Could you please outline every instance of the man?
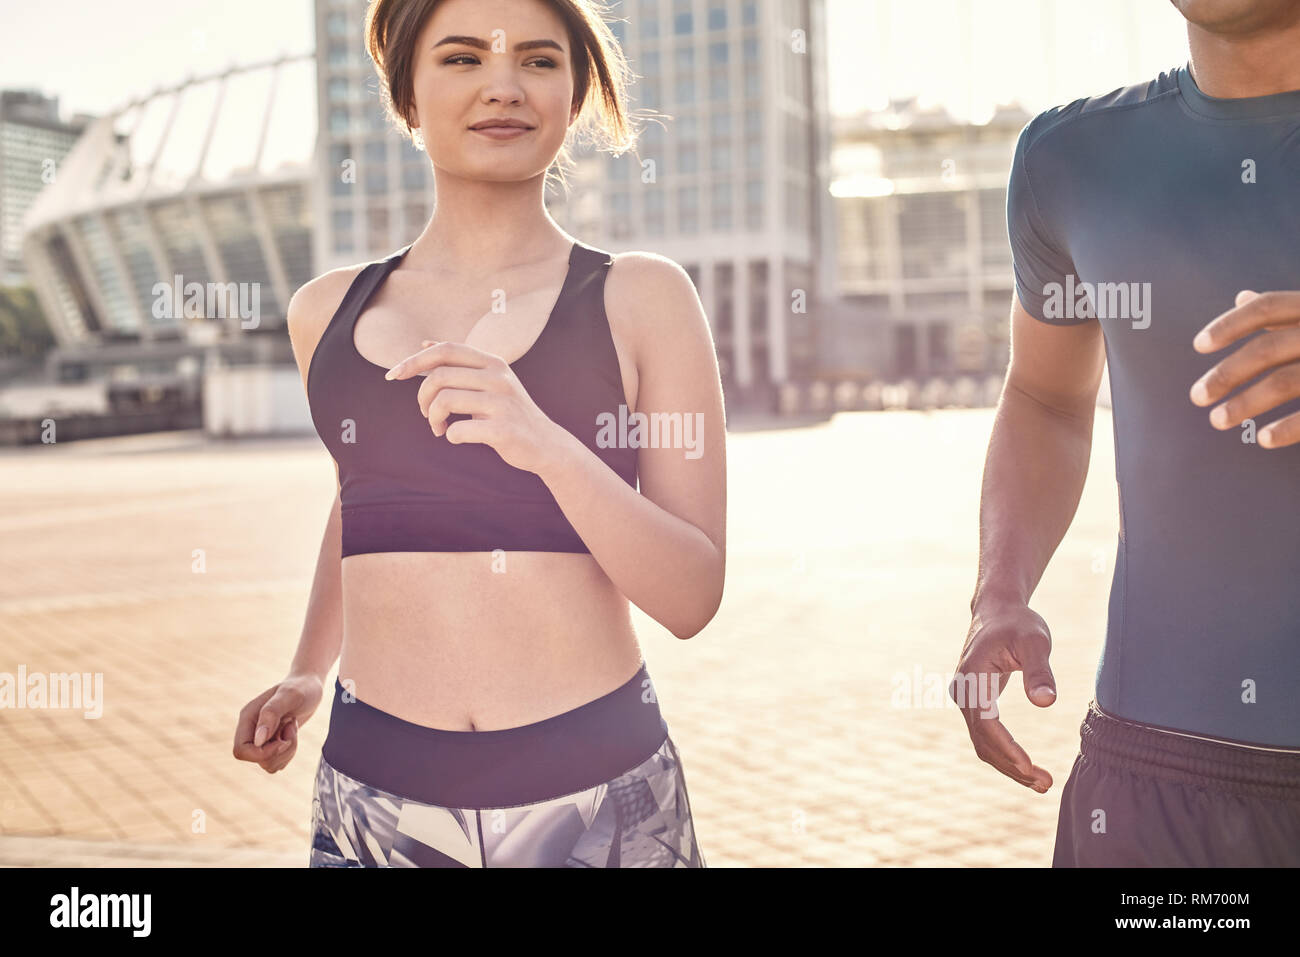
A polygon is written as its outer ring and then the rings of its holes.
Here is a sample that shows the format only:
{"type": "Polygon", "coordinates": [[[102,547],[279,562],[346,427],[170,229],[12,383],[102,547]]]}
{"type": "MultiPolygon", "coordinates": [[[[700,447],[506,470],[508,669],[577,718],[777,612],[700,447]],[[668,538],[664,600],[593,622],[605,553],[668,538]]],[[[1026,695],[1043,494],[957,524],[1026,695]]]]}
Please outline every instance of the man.
{"type": "Polygon", "coordinates": [[[1047,708],[1056,698],[1047,625],[1027,604],[1077,508],[1089,461],[1095,401],[1104,363],[1109,362],[1120,520],[1105,644],[1077,758],[1062,797],[1053,866],[1300,866],[1300,290],[1300,0],[1172,0],[1188,22],[1190,64],[1145,83],[1045,111],[1022,131],[1009,180],[1008,219],[1016,281],[1010,366],[992,432],[983,481],[979,571],[969,631],[952,688],[979,758],[1041,794],[1053,778],[1033,763],[990,709],[961,693],[967,678],[994,673],[998,692],[1018,669],[1031,702],[1047,708]]]}

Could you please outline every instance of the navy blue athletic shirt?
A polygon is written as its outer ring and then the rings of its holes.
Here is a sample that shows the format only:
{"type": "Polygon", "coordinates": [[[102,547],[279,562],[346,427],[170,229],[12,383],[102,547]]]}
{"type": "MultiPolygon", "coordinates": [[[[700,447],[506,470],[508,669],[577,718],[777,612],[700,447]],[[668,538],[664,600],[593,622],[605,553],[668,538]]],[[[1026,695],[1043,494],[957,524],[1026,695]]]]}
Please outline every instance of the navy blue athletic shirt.
{"type": "MultiPolygon", "coordinates": [[[[415,398],[425,376],[386,381],[386,369],[360,356],[353,337],[354,325],[378,287],[403,259],[409,246],[385,259],[367,264],[354,279],[316,347],[308,369],[307,394],[315,429],[339,466],[343,556],[379,552],[511,550],[557,552],[590,552],[537,474],[507,464],[491,446],[483,443],[450,443],[445,434],[435,437],[415,398]]],[[[626,399],[617,356],[604,306],[604,284],[612,255],[579,242],[574,244],[562,289],[538,338],[511,368],[530,397],[549,418],[576,436],[628,484],[637,488],[637,448],[604,442],[601,422],[618,420],[626,399]]],[[[447,417],[447,425],[472,416],[456,413],[447,417]]]]}
{"type": "MultiPolygon", "coordinates": [[[[1195,352],[1191,340],[1213,317],[1233,307],[1237,291],[1300,290],[1300,90],[1244,99],[1211,98],[1200,91],[1185,67],[1154,80],[1044,111],[1020,135],[1009,182],[1008,219],[1018,297],[1029,314],[1051,323],[1102,323],[1112,396],[1120,529],[1104,650],[1097,673],[1096,702],[1108,713],[1152,725],[1249,743],[1300,746],[1300,445],[1266,450],[1243,427],[1218,431],[1188,395],[1192,384],[1242,342],[1210,355],[1195,352]]],[[[1258,428],[1300,408],[1294,401],[1257,418],[1258,428]]]]}

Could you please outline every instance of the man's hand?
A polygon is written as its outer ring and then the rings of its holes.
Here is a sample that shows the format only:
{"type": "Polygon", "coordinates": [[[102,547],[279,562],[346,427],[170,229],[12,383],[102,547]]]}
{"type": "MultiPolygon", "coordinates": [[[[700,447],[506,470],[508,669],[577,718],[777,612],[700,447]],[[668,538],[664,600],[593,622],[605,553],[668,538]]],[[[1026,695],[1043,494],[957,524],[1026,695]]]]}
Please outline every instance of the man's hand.
{"type": "Polygon", "coordinates": [[[962,712],[977,756],[1005,775],[1043,794],[1052,785],[1052,777],[1046,770],[1035,765],[998,718],[997,699],[1013,672],[1022,670],[1026,696],[1038,707],[1047,707],[1056,700],[1055,682],[1048,661],[1051,645],[1050,633],[1044,620],[1025,605],[1007,605],[995,611],[976,611],[949,693],[962,712]]]}
{"type": "MultiPolygon", "coordinates": [[[[1235,307],[1214,318],[1193,340],[1193,348],[1202,353],[1214,353],[1256,331],[1267,331],[1221,360],[1190,388],[1190,398],[1196,405],[1204,406],[1215,403],[1246,382],[1271,369],[1270,374],[1212,410],[1209,417],[1213,426],[1223,431],[1300,397],[1300,291],[1257,292],[1245,290],[1237,294],[1235,307]]],[[[1300,443],[1300,412],[1276,420],[1257,432],[1258,443],[1265,448],[1276,448],[1300,443]]]]}

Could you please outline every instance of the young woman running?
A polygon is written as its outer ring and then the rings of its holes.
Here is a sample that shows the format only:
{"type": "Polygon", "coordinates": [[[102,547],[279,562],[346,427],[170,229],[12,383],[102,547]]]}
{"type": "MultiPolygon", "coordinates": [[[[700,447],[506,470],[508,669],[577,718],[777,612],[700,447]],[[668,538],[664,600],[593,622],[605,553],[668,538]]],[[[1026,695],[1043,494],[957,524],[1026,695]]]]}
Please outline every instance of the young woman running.
{"type": "Polygon", "coordinates": [[[248,703],[240,714],[233,753],[273,773],[293,759],[299,727],[323,701],[325,676],[339,657],[328,731],[315,775],[311,866],[706,866],[694,830],[680,757],[662,718],[631,621],[629,599],[682,640],[699,633],[721,604],[725,563],[725,431],[720,380],[709,327],[690,279],[676,263],[648,253],[607,254],[564,234],[543,206],[545,178],[580,116],[624,147],[632,136],[624,98],[627,66],[592,0],[375,0],[366,15],[366,40],[392,114],[421,139],[434,167],[437,201],[431,220],[413,243],[381,261],[330,271],[301,287],[289,306],[289,331],[317,430],[335,461],[339,487],[324,534],[303,635],[287,676],[248,703]],[[695,425],[695,443],[655,441],[634,428],[633,410],[695,425]]]}

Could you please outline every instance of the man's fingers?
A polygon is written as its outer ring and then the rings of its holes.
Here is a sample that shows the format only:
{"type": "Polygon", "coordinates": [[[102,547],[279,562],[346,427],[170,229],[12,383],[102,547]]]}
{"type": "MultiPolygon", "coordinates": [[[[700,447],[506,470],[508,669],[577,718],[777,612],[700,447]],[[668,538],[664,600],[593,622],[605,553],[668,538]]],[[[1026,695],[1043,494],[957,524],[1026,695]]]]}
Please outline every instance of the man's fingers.
{"type": "Polygon", "coordinates": [[[1237,299],[1240,304],[1214,318],[1194,337],[1193,346],[1198,352],[1207,353],[1218,351],[1252,332],[1268,328],[1293,325],[1300,321],[1300,291],[1270,291],[1248,298],[1243,294],[1253,292],[1244,289],[1237,299]]]}
{"type": "Polygon", "coordinates": [[[1015,669],[1022,672],[1023,687],[1029,700],[1038,707],[1047,707],[1056,700],[1056,683],[1049,663],[1051,647],[1050,633],[1044,622],[1040,627],[1023,631],[1011,643],[1011,653],[1014,657],[1015,669]]]}
{"type": "Polygon", "coordinates": [[[1047,707],[1055,701],[1057,695],[1055,681],[1045,654],[1040,656],[1036,654],[1032,661],[1026,662],[1022,668],[1023,685],[1027,698],[1038,707],[1047,707]]]}
{"type": "Polygon", "coordinates": [[[1002,773],[1022,784],[1044,793],[1052,784],[1051,776],[1047,771],[1034,765],[1026,752],[1015,740],[999,719],[991,717],[980,720],[979,724],[971,729],[971,734],[978,756],[1002,773]]]}
{"type": "Polygon", "coordinates": [[[991,663],[978,656],[959,663],[957,672],[953,676],[948,687],[950,697],[963,713],[968,725],[982,713],[997,714],[997,700],[1011,675],[995,669],[991,663]]]}
{"type": "Polygon", "coordinates": [[[1272,422],[1258,433],[1257,438],[1260,445],[1266,448],[1276,448],[1294,445],[1300,442],[1300,411],[1272,422]]]}
{"type": "Polygon", "coordinates": [[[1223,404],[1222,414],[1218,408],[1211,413],[1211,423],[1220,428],[1227,428],[1247,417],[1266,410],[1295,397],[1297,386],[1294,366],[1286,365],[1300,358],[1300,325],[1255,338],[1221,360],[1192,385],[1188,395],[1193,403],[1202,406],[1217,402],[1242,385],[1269,370],[1275,370],[1271,376],[1240,395],[1223,404]],[[1260,397],[1273,399],[1270,404],[1258,408],[1260,397]]]}

